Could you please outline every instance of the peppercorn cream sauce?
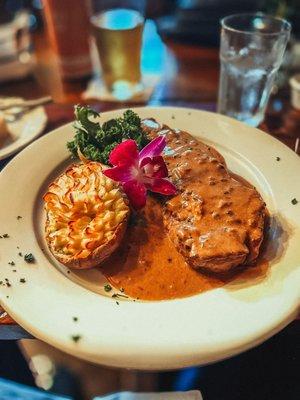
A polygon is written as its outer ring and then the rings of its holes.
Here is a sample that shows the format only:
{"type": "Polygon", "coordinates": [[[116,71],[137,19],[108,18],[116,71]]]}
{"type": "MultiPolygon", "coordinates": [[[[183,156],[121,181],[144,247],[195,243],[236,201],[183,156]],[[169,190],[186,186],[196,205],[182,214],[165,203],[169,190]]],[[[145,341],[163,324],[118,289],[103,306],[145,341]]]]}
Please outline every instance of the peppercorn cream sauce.
{"type": "Polygon", "coordinates": [[[182,255],[176,250],[174,245],[169,238],[163,224],[162,205],[158,199],[148,196],[146,207],[133,217],[126,232],[123,242],[119,248],[100,269],[112,285],[121,290],[130,297],[143,300],[164,300],[191,296],[211,289],[220,287],[231,281],[241,279],[247,279],[247,273],[250,278],[265,275],[267,266],[267,262],[258,262],[257,265],[232,276],[219,278],[206,275],[190,267],[185,261],[182,255]]]}
{"type": "Polygon", "coordinates": [[[222,155],[213,148],[197,140],[187,132],[161,125],[155,120],[147,119],[142,121],[143,128],[151,139],[163,134],[166,139],[167,145],[164,154],[165,160],[169,173],[169,177],[178,189],[178,193],[166,202],[164,208],[164,216],[165,228],[170,239],[189,264],[196,269],[204,269],[209,273],[227,273],[234,270],[237,266],[251,264],[257,259],[262,241],[266,219],[266,206],[262,198],[253,186],[246,184],[231,174],[222,155]]]}

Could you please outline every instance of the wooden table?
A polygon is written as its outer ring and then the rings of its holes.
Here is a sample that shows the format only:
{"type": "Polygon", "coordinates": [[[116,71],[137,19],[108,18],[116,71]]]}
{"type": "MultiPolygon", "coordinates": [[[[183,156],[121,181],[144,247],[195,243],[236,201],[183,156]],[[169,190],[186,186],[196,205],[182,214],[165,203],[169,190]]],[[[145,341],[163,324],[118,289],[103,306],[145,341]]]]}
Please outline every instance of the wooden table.
{"type": "MultiPolygon", "coordinates": [[[[148,48],[149,54],[144,57],[153,56],[152,50],[156,52],[158,57],[166,53],[165,62],[161,71],[161,78],[146,105],[167,105],[198,108],[215,112],[218,86],[219,66],[218,50],[214,49],[191,46],[171,42],[165,43],[161,42],[155,49],[148,48]]],[[[43,34],[39,33],[34,38],[37,61],[37,65],[33,77],[19,82],[12,82],[0,85],[0,96],[21,96],[25,98],[34,98],[50,93],[55,103],[45,106],[48,117],[48,122],[45,133],[73,120],[73,107],[75,103],[83,102],[81,96],[87,85],[87,80],[82,80],[75,82],[64,82],[61,78],[52,53],[43,34]]],[[[291,109],[288,99],[288,93],[283,90],[271,99],[266,119],[260,128],[276,136],[287,145],[294,150],[297,137],[300,137],[299,113],[291,109]]],[[[0,339],[16,339],[29,336],[18,326],[13,324],[8,315],[0,313],[0,339]]],[[[103,111],[120,108],[135,106],[133,104],[91,100],[90,104],[99,111],[103,111]]],[[[1,170],[12,157],[0,163],[1,170]]],[[[151,38],[146,36],[146,40],[151,38]]]]}

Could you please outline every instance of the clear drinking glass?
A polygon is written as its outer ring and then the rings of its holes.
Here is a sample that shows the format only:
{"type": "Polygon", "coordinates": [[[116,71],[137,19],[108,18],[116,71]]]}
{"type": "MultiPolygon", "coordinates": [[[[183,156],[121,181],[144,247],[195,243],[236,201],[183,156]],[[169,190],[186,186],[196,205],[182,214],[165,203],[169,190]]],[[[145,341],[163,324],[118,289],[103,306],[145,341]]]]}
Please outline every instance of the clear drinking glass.
{"type": "Polygon", "coordinates": [[[240,120],[252,126],[258,126],[263,119],[275,76],[281,64],[290,33],[291,27],[290,23],[285,20],[262,14],[237,14],[228,16],[221,20],[221,38],[220,55],[221,65],[218,100],[218,112],[240,120]]]}
{"type": "Polygon", "coordinates": [[[22,78],[26,76],[32,71],[34,62],[32,51],[31,39],[29,30],[30,28],[30,16],[28,12],[23,10],[16,12],[12,20],[5,23],[0,23],[0,81],[22,78]]]}
{"type": "Polygon", "coordinates": [[[117,98],[128,98],[139,92],[142,88],[141,81],[141,67],[140,69],[142,40],[144,24],[145,0],[101,0],[99,1],[94,1],[94,6],[93,15],[91,19],[92,30],[96,45],[99,54],[102,71],[102,78],[108,90],[117,98]]]}

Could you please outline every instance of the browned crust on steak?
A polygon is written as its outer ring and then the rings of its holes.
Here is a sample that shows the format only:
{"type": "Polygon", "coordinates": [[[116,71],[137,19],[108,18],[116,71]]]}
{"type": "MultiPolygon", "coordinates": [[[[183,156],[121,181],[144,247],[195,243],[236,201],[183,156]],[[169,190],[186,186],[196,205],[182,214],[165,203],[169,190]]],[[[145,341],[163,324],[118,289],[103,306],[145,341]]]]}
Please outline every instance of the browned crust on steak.
{"type": "Polygon", "coordinates": [[[164,133],[167,140],[167,147],[165,158],[168,167],[171,180],[175,183],[179,193],[167,201],[164,206],[164,221],[169,237],[179,251],[193,268],[215,273],[226,273],[241,265],[249,265],[257,259],[263,238],[266,215],[266,209],[264,201],[254,187],[230,173],[222,156],[214,149],[197,140],[187,133],[179,130],[173,130],[166,126],[161,126],[153,119],[143,120],[143,127],[151,138],[164,133]]]}

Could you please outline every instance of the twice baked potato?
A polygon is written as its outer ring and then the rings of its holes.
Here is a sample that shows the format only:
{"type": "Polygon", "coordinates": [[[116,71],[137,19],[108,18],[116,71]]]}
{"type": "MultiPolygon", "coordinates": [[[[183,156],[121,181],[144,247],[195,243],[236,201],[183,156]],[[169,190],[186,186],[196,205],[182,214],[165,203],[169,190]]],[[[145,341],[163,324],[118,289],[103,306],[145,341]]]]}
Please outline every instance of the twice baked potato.
{"type": "Polygon", "coordinates": [[[45,230],[46,240],[50,250],[57,260],[68,267],[78,269],[85,269],[97,266],[107,258],[119,245],[126,229],[129,216],[129,210],[127,198],[119,185],[102,173],[102,165],[96,162],[86,162],[88,163],[73,164],[49,186],[47,193],[43,196],[47,216],[45,230]]]}

